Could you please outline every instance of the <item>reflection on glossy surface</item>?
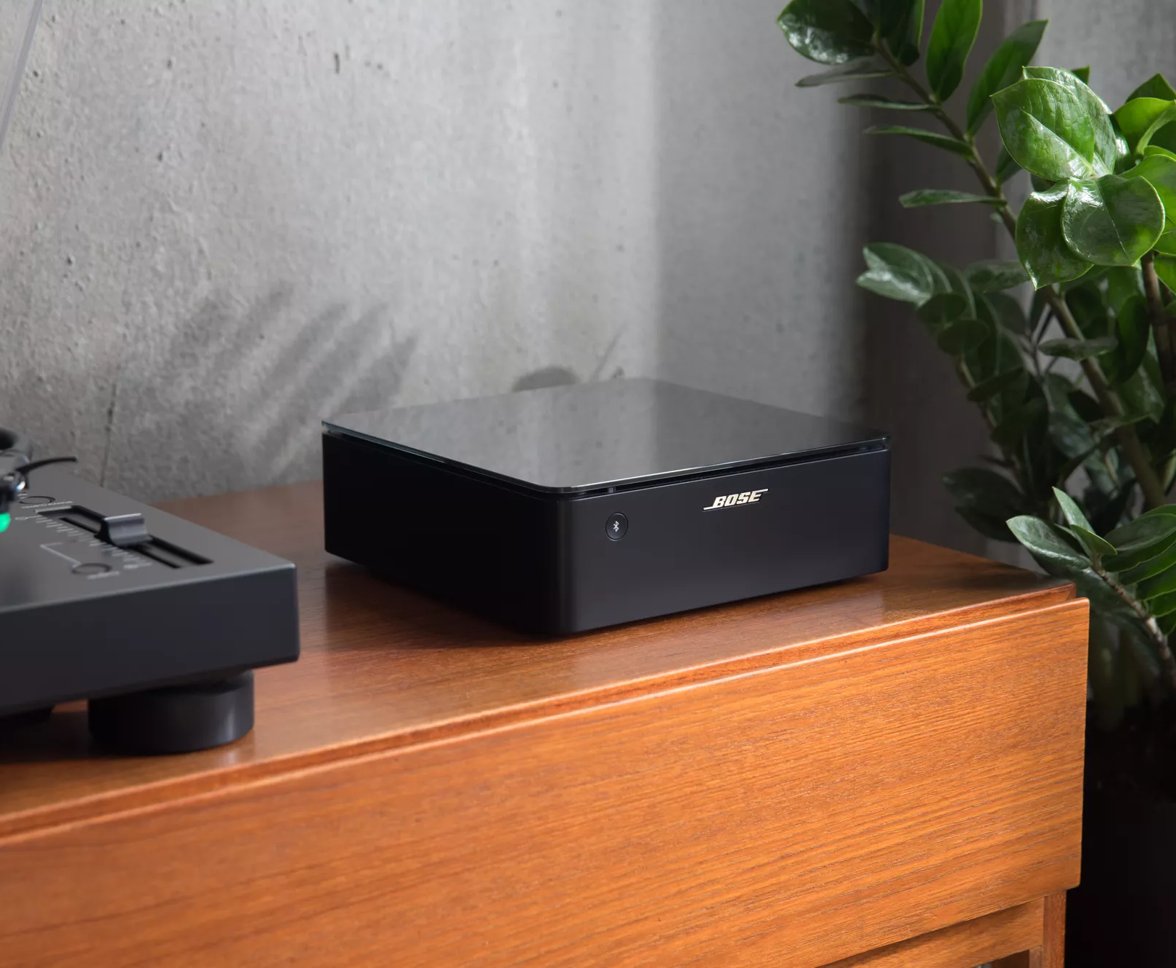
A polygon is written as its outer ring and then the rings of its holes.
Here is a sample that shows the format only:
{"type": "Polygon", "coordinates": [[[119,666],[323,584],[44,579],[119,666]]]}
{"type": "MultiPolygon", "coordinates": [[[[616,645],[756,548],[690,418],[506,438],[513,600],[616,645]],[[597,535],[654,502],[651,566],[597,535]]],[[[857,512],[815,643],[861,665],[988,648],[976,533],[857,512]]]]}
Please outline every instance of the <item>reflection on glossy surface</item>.
{"type": "Polygon", "coordinates": [[[579,708],[601,694],[618,698],[860,648],[1064,602],[1073,596],[1070,586],[1018,569],[897,537],[892,544],[890,569],[884,574],[557,639],[528,637],[391,584],[323,552],[321,485],[313,483],[173,503],[167,510],[297,563],[303,656],[295,663],[256,671],[256,729],[231,746],[179,756],[111,758],[90,747],[77,707],[0,739],[0,835],[133,806],[149,787],[157,798],[167,783],[189,791],[291,768],[330,762],[347,751],[377,751],[579,708]]]}
{"type": "Polygon", "coordinates": [[[541,489],[571,491],[674,476],[716,467],[732,467],[784,456],[831,450],[885,439],[881,433],[822,418],[648,379],[624,379],[526,391],[487,398],[350,415],[324,422],[328,430],[439,459],[541,489]]]}

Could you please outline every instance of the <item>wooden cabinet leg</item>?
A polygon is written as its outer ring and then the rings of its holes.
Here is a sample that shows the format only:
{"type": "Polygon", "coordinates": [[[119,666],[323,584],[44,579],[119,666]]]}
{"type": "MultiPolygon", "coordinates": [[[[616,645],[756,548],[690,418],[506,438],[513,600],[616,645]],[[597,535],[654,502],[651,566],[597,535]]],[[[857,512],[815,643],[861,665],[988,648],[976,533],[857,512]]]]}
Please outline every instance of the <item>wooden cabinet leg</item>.
{"type": "Polygon", "coordinates": [[[1044,912],[1042,942],[1041,946],[993,962],[992,968],[1064,968],[1065,902],[1065,892],[1047,896],[1044,900],[1044,912]]]}

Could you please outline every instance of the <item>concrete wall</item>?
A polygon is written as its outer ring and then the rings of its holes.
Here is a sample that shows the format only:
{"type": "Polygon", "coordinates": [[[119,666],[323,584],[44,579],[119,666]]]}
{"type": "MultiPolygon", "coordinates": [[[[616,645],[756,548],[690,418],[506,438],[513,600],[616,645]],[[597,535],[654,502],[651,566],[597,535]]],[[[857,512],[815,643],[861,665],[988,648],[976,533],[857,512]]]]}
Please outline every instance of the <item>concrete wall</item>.
{"type": "Polygon", "coordinates": [[[852,415],[863,408],[860,297],[851,285],[861,228],[858,119],[790,86],[806,70],[772,25],[779,0],[717,5],[701,0],[568,4],[546,0],[410,0],[302,5],[279,0],[144,3],[139,0],[47,0],[0,172],[0,421],[26,428],[49,451],[79,453],[85,473],[148,500],[315,476],[319,417],[344,411],[506,391],[517,385],[628,374],[660,375],[821,413],[852,415]]]}

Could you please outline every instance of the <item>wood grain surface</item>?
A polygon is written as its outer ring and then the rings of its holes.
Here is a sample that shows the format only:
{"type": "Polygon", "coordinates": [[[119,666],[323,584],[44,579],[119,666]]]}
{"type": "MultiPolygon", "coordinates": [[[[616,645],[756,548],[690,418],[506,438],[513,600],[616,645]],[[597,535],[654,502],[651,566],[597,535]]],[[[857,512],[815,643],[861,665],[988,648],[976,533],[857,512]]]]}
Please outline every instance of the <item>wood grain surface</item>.
{"type": "Polygon", "coordinates": [[[1016,957],[1041,943],[1044,903],[1041,899],[976,919],[957,924],[877,950],[836,962],[827,968],[955,968],[970,968],[998,958],[994,968],[1014,968],[1003,956],[1016,957]]]}
{"type": "Polygon", "coordinates": [[[174,758],[108,758],[89,749],[80,713],[68,711],[0,742],[0,949],[20,964],[272,963],[290,958],[321,964],[824,964],[1032,902],[1076,883],[1079,853],[1086,605],[1065,585],[967,556],[896,538],[890,571],[881,576],[554,641],[523,637],[385,584],[323,554],[316,484],[174,504],[177,513],[296,561],[299,566],[304,656],[299,663],[258,673],[258,727],[231,748],[174,758]]]}

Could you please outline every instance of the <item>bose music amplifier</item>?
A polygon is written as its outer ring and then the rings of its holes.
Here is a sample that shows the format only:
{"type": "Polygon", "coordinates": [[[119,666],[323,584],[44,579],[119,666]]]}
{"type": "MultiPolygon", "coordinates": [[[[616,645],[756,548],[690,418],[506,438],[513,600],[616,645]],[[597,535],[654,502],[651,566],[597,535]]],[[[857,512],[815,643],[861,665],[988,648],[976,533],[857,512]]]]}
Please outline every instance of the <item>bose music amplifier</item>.
{"type": "Polygon", "coordinates": [[[400,583],[532,632],[563,634],[864,575],[887,568],[890,455],[887,435],[824,419],[653,380],[626,379],[345,416],[325,422],[323,441],[326,549],[400,583]]]}

